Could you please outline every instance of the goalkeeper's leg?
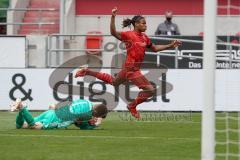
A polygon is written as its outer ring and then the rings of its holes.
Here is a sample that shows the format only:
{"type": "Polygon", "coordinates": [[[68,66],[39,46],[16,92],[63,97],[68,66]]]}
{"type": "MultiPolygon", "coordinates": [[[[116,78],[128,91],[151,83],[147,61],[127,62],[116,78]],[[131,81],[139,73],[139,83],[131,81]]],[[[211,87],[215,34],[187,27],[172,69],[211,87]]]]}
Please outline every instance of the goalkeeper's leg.
{"type": "Polygon", "coordinates": [[[26,124],[23,113],[22,111],[23,107],[21,99],[18,98],[11,107],[11,111],[19,111],[18,115],[17,113],[16,122],[16,128],[18,129],[27,127],[26,126],[26,124]]]}
{"type": "Polygon", "coordinates": [[[35,121],[32,115],[31,114],[28,110],[26,106],[24,108],[21,101],[22,100],[17,100],[13,106],[14,109],[12,110],[19,110],[19,112],[16,118],[16,128],[20,129],[21,128],[27,128],[36,129],[40,129],[42,128],[42,124],[39,122],[35,122],[35,121]]]}
{"type": "Polygon", "coordinates": [[[41,122],[35,122],[34,118],[33,117],[26,107],[24,107],[20,110],[20,114],[21,112],[24,118],[27,123],[28,127],[26,128],[35,129],[42,129],[43,125],[41,122]]]}
{"type": "Polygon", "coordinates": [[[35,122],[33,117],[26,107],[24,107],[21,109],[20,110],[19,114],[23,114],[22,115],[24,119],[27,123],[29,126],[29,127],[34,126],[35,122]]]}
{"type": "Polygon", "coordinates": [[[16,118],[16,128],[19,129],[23,128],[28,129],[26,128],[35,129],[42,129],[42,125],[43,126],[40,122],[35,122],[34,125],[30,126],[29,126],[27,122],[26,123],[23,115],[23,114],[19,112],[16,118]]]}
{"type": "Polygon", "coordinates": [[[17,115],[16,120],[16,128],[19,129],[23,127],[24,123],[24,118],[22,114],[22,113],[19,112],[17,115]]]}

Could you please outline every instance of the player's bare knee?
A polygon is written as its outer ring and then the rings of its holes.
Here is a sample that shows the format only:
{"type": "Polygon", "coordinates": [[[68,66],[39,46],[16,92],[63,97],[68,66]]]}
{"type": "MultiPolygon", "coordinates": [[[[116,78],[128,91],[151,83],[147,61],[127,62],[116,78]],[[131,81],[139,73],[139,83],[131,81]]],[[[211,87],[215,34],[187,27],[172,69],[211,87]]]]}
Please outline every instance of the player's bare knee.
{"type": "Polygon", "coordinates": [[[31,129],[39,130],[42,129],[43,125],[41,122],[37,122],[32,126],[30,126],[30,130],[31,129]]]}
{"type": "Polygon", "coordinates": [[[29,128],[29,125],[25,122],[24,121],[22,128],[25,129],[29,128]]]}
{"type": "Polygon", "coordinates": [[[151,97],[155,94],[156,90],[153,86],[149,86],[144,89],[144,90],[148,92],[149,93],[151,97]]]}

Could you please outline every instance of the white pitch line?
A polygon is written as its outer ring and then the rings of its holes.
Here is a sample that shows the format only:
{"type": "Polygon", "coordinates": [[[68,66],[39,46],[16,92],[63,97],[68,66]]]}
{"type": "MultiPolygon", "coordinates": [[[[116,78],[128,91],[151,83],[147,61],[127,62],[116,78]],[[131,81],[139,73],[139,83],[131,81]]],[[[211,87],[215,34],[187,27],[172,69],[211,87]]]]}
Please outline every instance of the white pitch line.
{"type": "MultiPolygon", "coordinates": [[[[188,121],[137,121],[137,120],[134,122],[143,123],[170,123],[185,124],[199,124],[202,122],[188,121]]],[[[125,121],[128,122],[132,122],[130,121],[125,121]]]]}
{"type": "Polygon", "coordinates": [[[166,140],[164,139],[169,140],[183,140],[196,141],[200,141],[200,137],[199,139],[195,138],[170,138],[154,137],[131,137],[115,136],[76,136],[68,135],[70,136],[62,135],[27,135],[11,134],[0,134],[0,137],[46,137],[63,138],[100,138],[104,139],[108,138],[113,139],[161,139],[166,140]]]}

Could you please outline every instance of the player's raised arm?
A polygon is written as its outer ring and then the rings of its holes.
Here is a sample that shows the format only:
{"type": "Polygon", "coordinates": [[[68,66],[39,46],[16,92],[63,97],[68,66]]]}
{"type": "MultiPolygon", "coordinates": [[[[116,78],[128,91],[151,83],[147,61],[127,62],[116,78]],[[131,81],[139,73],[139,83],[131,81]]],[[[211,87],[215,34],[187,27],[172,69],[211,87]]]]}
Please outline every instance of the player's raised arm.
{"type": "Polygon", "coordinates": [[[152,44],[151,49],[152,51],[156,52],[168,49],[173,48],[175,48],[181,45],[182,43],[182,42],[178,40],[175,40],[170,43],[166,45],[158,45],[152,44]]]}
{"type": "Polygon", "coordinates": [[[112,35],[116,38],[120,40],[121,40],[121,36],[120,32],[118,32],[116,31],[115,22],[115,18],[117,11],[117,7],[116,7],[112,9],[112,13],[110,25],[110,29],[111,35],[112,35]]]}

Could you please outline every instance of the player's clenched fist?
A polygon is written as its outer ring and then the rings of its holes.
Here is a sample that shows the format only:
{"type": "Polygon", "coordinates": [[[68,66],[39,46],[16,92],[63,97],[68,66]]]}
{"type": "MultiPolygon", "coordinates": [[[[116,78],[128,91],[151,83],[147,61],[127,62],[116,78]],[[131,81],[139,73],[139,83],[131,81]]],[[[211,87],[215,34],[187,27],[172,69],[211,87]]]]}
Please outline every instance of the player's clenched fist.
{"type": "Polygon", "coordinates": [[[118,10],[117,7],[114,7],[112,10],[112,15],[115,16],[116,16],[118,10]]]}

